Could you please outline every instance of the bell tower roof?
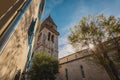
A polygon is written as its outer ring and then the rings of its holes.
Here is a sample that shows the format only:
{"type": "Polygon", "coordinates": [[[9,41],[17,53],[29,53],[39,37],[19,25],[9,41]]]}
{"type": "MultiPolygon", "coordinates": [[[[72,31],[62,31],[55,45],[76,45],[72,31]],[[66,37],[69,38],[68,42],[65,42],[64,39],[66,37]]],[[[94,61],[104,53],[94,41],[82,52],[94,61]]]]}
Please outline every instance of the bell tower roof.
{"type": "Polygon", "coordinates": [[[41,25],[40,32],[43,28],[47,28],[48,29],[57,35],[59,35],[59,32],[57,30],[57,26],[54,22],[50,15],[44,20],[44,21],[41,25]]]}
{"type": "Polygon", "coordinates": [[[57,27],[57,26],[54,22],[50,15],[49,15],[46,20],[47,21],[49,22],[53,25],[57,27]]]}

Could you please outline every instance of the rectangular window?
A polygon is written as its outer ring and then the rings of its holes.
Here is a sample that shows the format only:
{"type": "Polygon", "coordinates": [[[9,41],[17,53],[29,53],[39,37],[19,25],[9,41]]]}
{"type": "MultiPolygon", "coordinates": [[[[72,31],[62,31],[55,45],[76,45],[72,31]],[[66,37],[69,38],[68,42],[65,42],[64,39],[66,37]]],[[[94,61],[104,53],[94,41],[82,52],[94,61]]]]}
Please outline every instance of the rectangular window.
{"type": "Polygon", "coordinates": [[[66,80],[68,80],[68,69],[66,67],[65,71],[66,75],[65,74],[66,80]]]}
{"type": "Polygon", "coordinates": [[[81,66],[80,64],[80,70],[83,78],[85,78],[85,74],[83,68],[82,64],[81,66]]]}

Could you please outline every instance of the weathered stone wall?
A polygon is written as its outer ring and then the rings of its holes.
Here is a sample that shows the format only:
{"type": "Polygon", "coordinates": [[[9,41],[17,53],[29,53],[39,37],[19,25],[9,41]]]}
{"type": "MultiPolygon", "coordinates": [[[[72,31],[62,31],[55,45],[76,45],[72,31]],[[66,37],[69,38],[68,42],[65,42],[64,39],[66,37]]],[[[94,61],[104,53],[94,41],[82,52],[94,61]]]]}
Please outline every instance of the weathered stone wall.
{"type": "Polygon", "coordinates": [[[87,49],[83,51],[81,51],[79,52],[65,57],[60,59],[60,67],[59,71],[58,78],[57,80],[67,80],[67,76],[68,78],[68,80],[110,80],[110,79],[104,68],[102,66],[91,61],[90,62],[88,58],[92,55],[91,52],[87,51],[87,49]],[[67,68],[67,73],[66,71],[67,68]]]}
{"type": "Polygon", "coordinates": [[[38,36],[38,47],[35,52],[46,51],[48,53],[56,57],[56,58],[58,58],[58,36],[56,34],[50,31],[49,29],[45,28],[42,31],[40,31],[39,35],[41,34],[41,36],[38,36]],[[50,40],[48,40],[48,34],[50,32],[51,33],[51,35],[54,35],[54,42],[51,41],[51,36],[50,36],[50,40]],[[41,34],[42,33],[42,34],[41,34]]]}
{"type": "Polygon", "coordinates": [[[72,62],[61,65],[60,64],[59,75],[58,80],[67,80],[66,77],[66,73],[65,69],[69,70],[68,71],[67,73],[68,77],[68,80],[110,80],[107,74],[102,66],[94,64],[95,63],[92,64],[85,61],[85,59],[80,59],[82,60],[77,60],[72,62]],[[80,66],[83,66],[84,76],[83,74],[80,66]]]}
{"type": "Polygon", "coordinates": [[[29,50],[28,41],[28,29],[30,26],[31,22],[33,18],[37,18],[38,10],[39,6],[39,2],[40,4],[41,0],[32,0],[32,3],[31,4],[25,13],[22,19],[18,25],[18,26],[15,32],[9,41],[7,45],[4,50],[0,56],[0,80],[12,80],[14,77],[17,71],[17,70],[21,70],[21,72],[23,71],[26,64],[28,51],[29,50]]]}

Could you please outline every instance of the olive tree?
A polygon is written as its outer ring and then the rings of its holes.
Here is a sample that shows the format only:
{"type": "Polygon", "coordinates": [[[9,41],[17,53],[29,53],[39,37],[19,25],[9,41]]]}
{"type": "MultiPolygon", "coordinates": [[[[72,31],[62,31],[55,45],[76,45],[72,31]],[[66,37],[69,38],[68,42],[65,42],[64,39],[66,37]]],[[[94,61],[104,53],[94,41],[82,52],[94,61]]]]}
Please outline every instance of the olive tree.
{"type": "Polygon", "coordinates": [[[120,47],[119,42],[120,38],[118,38],[120,34],[120,18],[116,18],[113,16],[109,16],[107,19],[104,15],[100,15],[99,17],[101,20],[101,24],[102,22],[101,26],[105,26],[104,27],[108,33],[109,37],[109,41],[111,39],[113,39],[113,43],[116,47],[117,51],[117,57],[120,58],[120,47]]]}
{"type": "Polygon", "coordinates": [[[110,76],[111,80],[120,80],[118,76],[118,71],[117,71],[115,66],[113,62],[109,57],[107,53],[107,51],[105,45],[102,43],[107,40],[108,40],[109,37],[108,32],[105,27],[104,25],[103,27],[103,21],[104,23],[103,18],[102,20],[100,16],[102,15],[97,15],[99,16],[91,16],[83,17],[81,21],[80,21],[78,25],[77,25],[72,28],[71,29],[71,33],[68,37],[69,40],[72,45],[82,44],[83,45],[89,47],[89,44],[93,44],[95,47],[96,51],[92,50],[92,51],[95,55],[99,61],[100,63],[105,69],[109,76],[110,76]]]}

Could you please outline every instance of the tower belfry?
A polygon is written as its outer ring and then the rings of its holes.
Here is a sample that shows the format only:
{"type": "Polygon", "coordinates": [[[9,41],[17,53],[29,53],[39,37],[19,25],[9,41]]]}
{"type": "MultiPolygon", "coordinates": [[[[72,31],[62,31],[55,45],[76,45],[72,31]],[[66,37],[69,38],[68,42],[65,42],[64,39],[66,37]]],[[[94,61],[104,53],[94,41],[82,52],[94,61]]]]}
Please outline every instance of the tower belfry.
{"type": "Polygon", "coordinates": [[[35,51],[35,52],[39,52],[44,51],[47,53],[48,53],[57,58],[58,58],[58,40],[59,32],[57,30],[57,25],[56,25],[51,17],[52,16],[48,16],[45,20],[41,25],[38,38],[37,43],[37,47],[35,51]]]}

